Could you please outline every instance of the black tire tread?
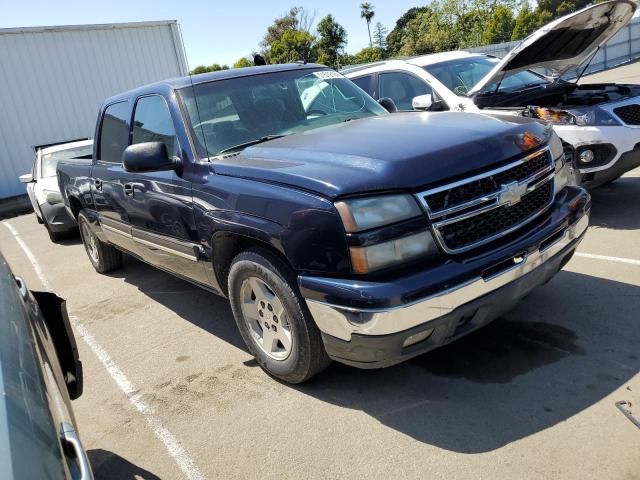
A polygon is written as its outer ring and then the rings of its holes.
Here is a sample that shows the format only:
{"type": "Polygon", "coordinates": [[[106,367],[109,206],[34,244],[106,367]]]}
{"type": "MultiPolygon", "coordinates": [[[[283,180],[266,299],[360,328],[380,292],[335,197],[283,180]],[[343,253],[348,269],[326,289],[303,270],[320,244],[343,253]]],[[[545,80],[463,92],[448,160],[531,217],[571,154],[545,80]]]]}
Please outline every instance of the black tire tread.
{"type": "MultiPolygon", "coordinates": [[[[112,246],[101,241],[96,237],[96,242],[99,260],[97,265],[95,264],[88,254],[89,259],[97,272],[104,274],[119,268],[122,264],[122,255],[121,251],[112,246]]],[[[84,211],[80,211],[78,217],[78,226],[81,227],[81,222],[89,222],[84,211]]],[[[84,236],[82,234],[82,228],[79,228],[83,242],[85,242],[84,236]]]]}
{"type": "MultiPolygon", "coordinates": [[[[303,369],[298,368],[289,375],[278,375],[270,372],[256,355],[256,359],[268,373],[276,378],[292,384],[302,383],[319,373],[330,365],[331,361],[326,353],[320,332],[307,307],[297,289],[297,280],[295,274],[285,262],[266,248],[258,247],[253,247],[239,253],[232,261],[229,278],[231,280],[234,267],[238,262],[249,261],[271,272],[281,279],[282,287],[301,313],[306,326],[309,342],[309,362],[303,369]]],[[[240,329],[241,312],[230,297],[233,313],[240,329]]],[[[229,280],[229,288],[231,298],[233,289],[229,280]]]]}

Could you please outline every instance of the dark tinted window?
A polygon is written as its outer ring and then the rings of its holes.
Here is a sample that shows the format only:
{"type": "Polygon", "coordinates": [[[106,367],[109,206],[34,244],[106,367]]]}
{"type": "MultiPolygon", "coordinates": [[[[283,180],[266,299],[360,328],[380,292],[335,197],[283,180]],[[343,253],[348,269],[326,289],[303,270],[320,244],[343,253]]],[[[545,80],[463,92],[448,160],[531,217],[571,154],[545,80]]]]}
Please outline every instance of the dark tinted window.
{"type": "Polygon", "coordinates": [[[102,123],[100,135],[100,140],[99,159],[105,161],[117,163],[121,162],[122,155],[128,144],[128,129],[129,107],[127,102],[121,102],[110,105],[105,111],[102,123]]]}
{"type": "Polygon", "coordinates": [[[400,72],[381,73],[379,77],[380,90],[379,94],[380,98],[387,97],[391,98],[395,103],[399,110],[413,110],[412,101],[414,97],[426,94],[431,94],[431,88],[423,81],[409,74],[400,72]]]}
{"type": "Polygon", "coordinates": [[[173,122],[166,102],[163,97],[155,95],[140,98],[136,105],[133,124],[132,144],[148,142],[163,142],[167,148],[168,155],[173,155],[176,141],[176,137],[173,122]]]}
{"type": "Polygon", "coordinates": [[[354,84],[355,82],[355,84],[366,92],[370,94],[372,93],[371,85],[372,75],[369,75],[365,76],[351,79],[354,84]]]}

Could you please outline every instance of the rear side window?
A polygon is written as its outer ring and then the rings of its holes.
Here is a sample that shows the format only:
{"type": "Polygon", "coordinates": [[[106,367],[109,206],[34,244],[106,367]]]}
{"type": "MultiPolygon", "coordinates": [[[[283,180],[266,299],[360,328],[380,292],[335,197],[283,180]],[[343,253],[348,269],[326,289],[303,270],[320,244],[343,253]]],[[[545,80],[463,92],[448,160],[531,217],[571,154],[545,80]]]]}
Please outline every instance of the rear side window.
{"type": "Polygon", "coordinates": [[[380,74],[379,78],[380,88],[380,98],[387,97],[391,98],[394,102],[399,110],[405,111],[412,110],[412,101],[414,97],[421,95],[432,93],[431,88],[423,81],[410,74],[399,72],[391,72],[389,73],[380,74]]]}
{"type": "Polygon", "coordinates": [[[121,162],[122,155],[128,144],[129,132],[128,126],[129,108],[127,102],[120,102],[108,106],[103,117],[100,134],[100,141],[98,159],[109,162],[117,163],[121,162]]]}
{"type": "Polygon", "coordinates": [[[151,142],[160,142],[164,143],[170,156],[175,154],[174,149],[176,145],[176,135],[172,119],[166,102],[163,97],[156,95],[141,97],[137,102],[134,115],[132,144],[151,142]]]}
{"type": "Polygon", "coordinates": [[[366,92],[371,95],[373,93],[371,87],[373,75],[367,75],[360,77],[356,78],[352,78],[351,81],[357,85],[359,87],[366,92]]]}

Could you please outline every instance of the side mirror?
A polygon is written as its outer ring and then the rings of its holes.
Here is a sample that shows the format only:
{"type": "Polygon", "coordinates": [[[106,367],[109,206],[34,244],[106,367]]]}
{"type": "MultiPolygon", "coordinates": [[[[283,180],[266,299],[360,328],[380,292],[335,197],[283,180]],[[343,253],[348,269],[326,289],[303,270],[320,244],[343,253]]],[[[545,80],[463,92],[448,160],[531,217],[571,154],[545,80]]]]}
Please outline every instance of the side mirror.
{"type": "Polygon", "coordinates": [[[26,173],[28,174],[24,174],[19,177],[19,181],[26,184],[30,183],[34,181],[33,176],[31,173],[26,173]]]}
{"type": "Polygon", "coordinates": [[[419,110],[424,111],[429,110],[433,103],[432,97],[431,93],[417,96],[412,99],[412,106],[414,110],[419,110]]]}
{"type": "Polygon", "coordinates": [[[390,113],[397,113],[398,111],[397,107],[395,103],[391,98],[387,97],[383,97],[378,100],[378,103],[390,113]]]}
{"type": "Polygon", "coordinates": [[[127,172],[145,172],[168,171],[177,169],[178,165],[174,159],[169,157],[165,144],[162,142],[146,142],[128,146],[123,153],[122,160],[124,167],[127,172]]]}

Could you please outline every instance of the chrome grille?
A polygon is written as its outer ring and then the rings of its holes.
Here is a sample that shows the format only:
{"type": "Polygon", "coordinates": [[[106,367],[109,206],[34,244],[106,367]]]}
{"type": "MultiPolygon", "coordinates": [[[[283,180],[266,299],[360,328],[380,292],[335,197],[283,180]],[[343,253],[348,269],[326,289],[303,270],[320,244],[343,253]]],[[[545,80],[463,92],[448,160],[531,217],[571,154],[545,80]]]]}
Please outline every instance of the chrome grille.
{"type": "Polygon", "coordinates": [[[631,104],[623,106],[613,109],[614,113],[626,124],[631,125],[640,125],[640,105],[636,104],[631,104]]]}
{"type": "Polygon", "coordinates": [[[505,166],[450,184],[429,190],[418,195],[431,220],[433,232],[441,247],[448,253],[460,253],[483,245],[519,228],[540,214],[550,206],[554,197],[554,165],[549,150],[545,148],[505,166]]]}

